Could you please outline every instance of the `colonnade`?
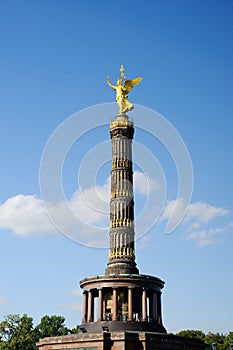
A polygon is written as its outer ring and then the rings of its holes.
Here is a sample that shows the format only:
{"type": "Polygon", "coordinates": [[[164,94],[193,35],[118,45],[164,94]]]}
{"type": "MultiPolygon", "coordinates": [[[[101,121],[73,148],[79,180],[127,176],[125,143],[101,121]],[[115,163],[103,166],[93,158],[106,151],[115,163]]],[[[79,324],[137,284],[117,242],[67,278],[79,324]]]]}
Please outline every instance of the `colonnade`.
{"type": "Polygon", "coordinates": [[[131,322],[152,322],[162,324],[161,296],[161,292],[156,290],[129,286],[127,287],[105,287],[97,289],[84,290],[83,295],[83,305],[82,322],[87,323],[97,321],[116,321],[121,320],[131,322]],[[96,316],[95,314],[94,299],[98,298],[98,311],[96,316]]]}

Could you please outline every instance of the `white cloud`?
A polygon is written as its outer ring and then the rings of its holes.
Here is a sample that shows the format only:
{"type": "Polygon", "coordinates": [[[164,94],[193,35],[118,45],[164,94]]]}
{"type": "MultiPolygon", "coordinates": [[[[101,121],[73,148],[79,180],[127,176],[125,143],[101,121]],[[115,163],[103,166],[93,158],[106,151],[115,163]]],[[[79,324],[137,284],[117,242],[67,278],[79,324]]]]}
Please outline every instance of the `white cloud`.
{"type": "Polygon", "coordinates": [[[187,237],[188,240],[192,240],[196,241],[197,245],[202,247],[208,245],[213,244],[217,244],[222,242],[222,237],[221,239],[219,235],[227,232],[230,230],[232,231],[233,227],[233,223],[231,223],[223,227],[213,228],[203,230],[199,231],[195,231],[189,234],[187,237]]]}
{"type": "Polygon", "coordinates": [[[208,230],[203,230],[201,231],[195,231],[188,235],[187,238],[188,240],[192,240],[196,241],[196,244],[201,247],[206,246],[212,244],[220,243],[221,241],[222,240],[217,240],[210,234],[208,230]]]}
{"type": "Polygon", "coordinates": [[[82,290],[78,289],[71,289],[73,290],[69,290],[69,293],[75,296],[81,297],[83,293],[82,290]]]}
{"type": "Polygon", "coordinates": [[[81,311],[82,309],[82,304],[77,302],[72,302],[67,304],[67,308],[72,311],[81,311]]]}
{"type": "Polygon", "coordinates": [[[134,188],[135,192],[139,194],[146,195],[150,192],[155,191],[160,189],[160,187],[157,182],[153,179],[147,174],[137,171],[135,171],[134,174],[134,188]]]}
{"type": "Polygon", "coordinates": [[[187,231],[191,231],[196,230],[200,228],[201,224],[197,222],[194,222],[192,223],[188,226],[187,231]]]}
{"type": "Polygon", "coordinates": [[[167,201],[167,202],[163,210],[163,212],[161,216],[161,220],[168,219],[170,219],[173,214],[174,216],[174,211],[176,208],[175,215],[178,217],[182,217],[184,212],[185,212],[185,207],[184,200],[181,198],[179,198],[175,200],[167,201]]]}
{"type": "MultiPolygon", "coordinates": [[[[59,231],[52,223],[53,221],[59,229],[64,233],[69,232],[73,232],[78,242],[83,240],[90,245],[104,246],[109,237],[106,230],[106,238],[103,234],[100,238],[96,229],[101,228],[108,230],[109,224],[109,209],[110,187],[111,178],[109,177],[103,185],[84,189],[76,191],[70,199],[66,201],[54,204],[49,203],[45,203],[49,216],[47,214],[45,209],[43,200],[34,195],[28,195],[20,194],[10,198],[0,205],[0,229],[12,230],[16,234],[22,236],[27,236],[39,234],[53,234],[59,231]]],[[[156,182],[148,176],[136,171],[134,174],[134,181],[135,191],[147,196],[148,189],[152,191],[158,188],[156,182]]]]}
{"type": "MultiPolygon", "coordinates": [[[[110,176],[103,185],[76,191],[69,200],[55,204],[47,203],[47,207],[53,220],[61,230],[71,238],[86,245],[104,247],[108,246],[109,208],[110,184],[110,176]]],[[[16,234],[24,237],[39,234],[53,234],[59,232],[51,222],[46,212],[43,200],[34,195],[26,195],[20,194],[9,199],[0,205],[0,229],[12,230],[16,234]]],[[[230,213],[227,209],[220,207],[214,207],[207,203],[200,202],[196,202],[188,205],[183,223],[186,227],[187,239],[195,241],[200,246],[221,242],[218,236],[233,227],[227,224],[224,228],[219,227],[209,228],[204,227],[214,219],[222,217],[230,213]]],[[[146,196],[150,190],[150,193],[160,189],[155,180],[137,170],[134,174],[134,185],[135,193],[146,196]]],[[[176,216],[184,211],[184,201],[180,197],[179,199],[167,202],[162,213],[160,220],[169,220],[176,206],[176,216]]],[[[149,208],[147,208],[144,217],[159,217],[160,208],[153,207],[154,199],[149,208]]],[[[145,220],[136,220],[136,235],[138,238],[138,233],[144,232],[145,220]]],[[[140,219],[140,215],[136,219],[140,219]]]]}
{"type": "Polygon", "coordinates": [[[54,226],[50,222],[46,213],[43,205],[43,201],[34,195],[25,195],[21,194],[14,197],[9,198],[6,202],[0,205],[0,229],[10,229],[16,234],[24,236],[30,235],[36,233],[44,233],[46,234],[55,232],[54,226]]]}
{"type": "Polygon", "coordinates": [[[69,302],[71,303],[61,304],[60,306],[67,310],[74,311],[81,311],[82,309],[82,303],[76,302],[69,302]]]}
{"type": "Polygon", "coordinates": [[[68,204],[74,213],[82,222],[92,224],[97,226],[101,226],[105,224],[109,214],[109,203],[104,200],[106,195],[107,189],[106,190],[107,184],[102,186],[89,188],[81,191],[77,191],[68,202],[68,204]]]}
{"type": "Polygon", "coordinates": [[[4,297],[0,297],[0,305],[4,305],[8,303],[8,299],[4,297]]]}
{"type": "Polygon", "coordinates": [[[137,244],[137,247],[140,249],[142,249],[148,246],[149,242],[150,244],[151,235],[143,235],[145,236],[141,237],[137,244]]]}
{"type": "MultiPolygon", "coordinates": [[[[193,240],[197,245],[201,247],[206,246],[212,244],[217,244],[222,242],[222,239],[219,235],[231,230],[233,226],[232,222],[223,227],[216,227],[212,228],[206,227],[212,220],[220,218],[229,214],[228,210],[222,207],[214,207],[207,203],[199,202],[195,202],[190,204],[189,204],[186,210],[186,214],[183,221],[183,225],[187,225],[185,231],[188,233],[186,237],[189,240],[193,240]]],[[[167,202],[160,220],[169,219],[173,213],[175,205],[178,212],[184,210],[184,202],[180,197],[179,199],[167,202]]]]}
{"type": "Polygon", "coordinates": [[[80,289],[70,289],[72,290],[68,290],[67,293],[75,297],[75,300],[79,300],[79,301],[73,301],[61,304],[59,305],[63,308],[67,310],[74,311],[82,311],[82,301],[83,291],[80,289]],[[81,299],[81,302],[80,300],[81,299]]]}
{"type": "MultiPolygon", "coordinates": [[[[214,207],[210,205],[207,203],[200,202],[196,202],[188,205],[186,210],[186,214],[184,218],[185,221],[188,221],[194,219],[198,221],[207,223],[208,222],[220,216],[224,216],[228,214],[230,212],[224,208],[220,207],[221,208],[214,207]]],[[[176,212],[179,213],[184,211],[184,201],[182,198],[178,198],[178,199],[170,201],[168,201],[163,211],[162,218],[163,219],[169,219],[171,216],[173,212],[175,207],[176,207],[176,212]]],[[[197,221],[195,224],[198,225],[197,221]]]]}
{"type": "Polygon", "coordinates": [[[196,202],[189,205],[187,211],[187,215],[186,219],[189,220],[193,218],[197,219],[203,222],[208,222],[213,219],[220,216],[224,216],[228,214],[230,212],[224,208],[220,207],[221,208],[214,207],[206,203],[200,202],[196,202]]]}

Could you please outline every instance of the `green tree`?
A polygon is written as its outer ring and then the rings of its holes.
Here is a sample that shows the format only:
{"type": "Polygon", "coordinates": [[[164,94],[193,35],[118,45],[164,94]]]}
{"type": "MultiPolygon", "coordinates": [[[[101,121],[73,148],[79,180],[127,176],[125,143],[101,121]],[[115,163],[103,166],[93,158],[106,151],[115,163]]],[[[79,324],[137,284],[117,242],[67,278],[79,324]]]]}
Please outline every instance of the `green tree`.
{"type": "Polygon", "coordinates": [[[216,345],[217,350],[230,350],[230,344],[233,344],[233,332],[231,332],[227,335],[225,335],[218,333],[213,333],[209,332],[208,334],[204,334],[202,331],[192,330],[185,330],[176,334],[176,335],[184,337],[201,339],[205,344],[206,345],[205,350],[212,350],[212,344],[215,343],[216,345]]]}
{"type": "Polygon", "coordinates": [[[229,350],[230,349],[230,345],[233,344],[233,332],[229,332],[229,334],[225,337],[224,342],[225,349],[229,350]]]}
{"type": "Polygon", "coordinates": [[[203,342],[205,338],[205,334],[202,331],[198,330],[183,330],[176,334],[178,336],[191,338],[200,339],[201,339],[203,342]]]}
{"type": "Polygon", "coordinates": [[[47,316],[42,317],[40,323],[35,327],[35,331],[38,339],[40,339],[46,337],[61,336],[66,335],[70,333],[70,331],[65,325],[65,318],[62,316],[58,316],[52,315],[54,316],[49,316],[45,315],[47,316]]]}
{"type": "Polygon", "coordinates": [[[0,347],[1,350],[31,350],[36,349],[36,336],[33,327],[33,319],[25,314],[21,317],[18,313],[13,315],[9,315],[5,317],[5,320],[0,323],[0,340],[1,338],[0,347]]]}
{"type": "Polygon", "coordinates": [[[225,336],[223,334],[217,333],[215,334],[211,332],[209,332],[205,337],[205,344],[207,345],[206,349],[208,350],[212,350],[212,344],[215,343],[217,347],[217,350],[223,350],[225,349],[224,342],[225,336]]]}
{"type": "Polygon", "coordinates": [[[78,324],[77,326],[71,329],[70,332],[71,334],[75,334],[78,333],[79,329],[80,326],[78,324]]]}

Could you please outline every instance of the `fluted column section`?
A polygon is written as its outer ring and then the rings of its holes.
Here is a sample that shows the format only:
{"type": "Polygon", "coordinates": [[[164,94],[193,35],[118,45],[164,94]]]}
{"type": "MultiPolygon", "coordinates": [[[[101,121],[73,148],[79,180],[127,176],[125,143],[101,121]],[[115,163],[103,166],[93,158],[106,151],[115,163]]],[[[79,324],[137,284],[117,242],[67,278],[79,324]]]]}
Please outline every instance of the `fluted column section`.
{"type": "Polygon", "coordinates": [[[133,123],[129,121],[127,115],[118,115],[113,122],[110,123],[110,133],[112,141],[112,160],[111,183],[110,216],[110,247],[108,268],[106,270],[106,274],[134,273],[137,274],[138,272],[135,261],[134,239],[135,235],[134,226],[134,206],[133,183],[132,156],[132,142],[134,131],[133,123]]]}

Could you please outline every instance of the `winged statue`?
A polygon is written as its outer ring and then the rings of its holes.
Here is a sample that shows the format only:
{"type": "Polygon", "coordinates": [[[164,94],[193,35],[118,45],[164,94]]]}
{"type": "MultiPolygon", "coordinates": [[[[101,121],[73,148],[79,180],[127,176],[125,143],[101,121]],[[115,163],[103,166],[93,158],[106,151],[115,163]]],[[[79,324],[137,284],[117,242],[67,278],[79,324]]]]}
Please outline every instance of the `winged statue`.
{"type": "Polygon", "coordinates": [[[135,86],[141,82],[142,78],[143,77],[139,77],[128,81],[124,73],[124,68],[123,64],[120,68],[120,76],[117,81],[117,85],[112,85],[110,81],[109,77],[106,77],[106,81],[110,87],[116,91],[116,100],[119,107],[119,113],[124,115],[127,111],[131,111],[134,107],[134,106],[128,99],[128,94],[134,87],[135,86]]]}

